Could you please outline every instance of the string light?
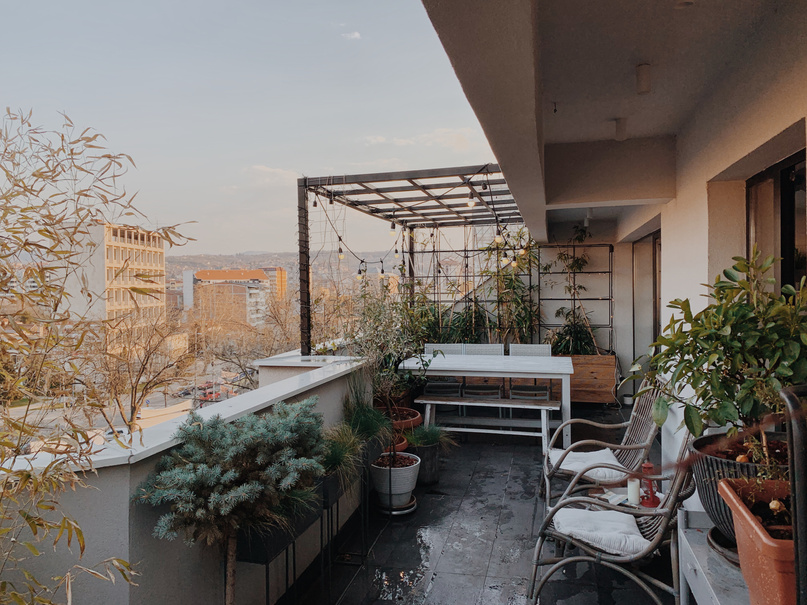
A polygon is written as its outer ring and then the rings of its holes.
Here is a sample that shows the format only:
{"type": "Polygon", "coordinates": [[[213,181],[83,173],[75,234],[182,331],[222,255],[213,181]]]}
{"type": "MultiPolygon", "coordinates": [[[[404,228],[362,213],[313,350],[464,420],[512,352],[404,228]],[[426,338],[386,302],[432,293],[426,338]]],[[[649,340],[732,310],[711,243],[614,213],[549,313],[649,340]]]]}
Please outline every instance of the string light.
{"type": "Polygon", "coordinates": [[[329,204],[332,205],[334,204],[334,195],[332,191],[331,190],[330,195],[329,204]]]}
{"type": "Polygon", "coordinates": [[[315,208],[317,208],[318,204],[316,195],[313,200],[312,206],[315,208]]]}
{"type": "Polygon", "coordinates": [[[497,227],[496,234],[495,238],[494,239],[495,243],[500,244],[504,241],[503,240],[502,234],[500,228],[497,227]]]}
{"type": "Polygon", "coordinates": [[[390,227],[389,232],[390,236],[395,236],[396,234],[396,226],[393,220],[390,223],[390,227]]]}
{"type": "Polygon", "coordinates": [[[394,251],[394,258],[398,259],[400,256],[397,246],[394,251]]]}
{"type": "Polygon", "coordinates": [[[525,256],[526,254],[526,249],[522,248],[518,251],[519,256],[525,256]]]}
{"type": "Polygon", "coordinates": [[[511,263],[511,266],[514,268],[516,268],[518,263],[517,262],[517,261],[514,257],[511,263]]]}

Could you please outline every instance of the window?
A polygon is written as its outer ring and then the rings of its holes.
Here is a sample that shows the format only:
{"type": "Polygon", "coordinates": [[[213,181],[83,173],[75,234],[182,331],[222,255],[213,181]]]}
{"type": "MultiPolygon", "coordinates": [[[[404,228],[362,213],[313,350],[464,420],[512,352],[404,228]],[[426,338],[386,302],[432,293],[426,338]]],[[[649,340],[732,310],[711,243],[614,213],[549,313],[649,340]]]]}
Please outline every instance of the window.
{"type": "Polygon", "coordinates": [[[807,205],[805,201],[805,152],[801,151],[748,180],[746,186],[748,221],[748,235],[747,246],[749,255],[755,243],[763,256],[773,255],[783,260],[775,266],[775,277],[779,285],[789,284],[796,285],[807,273],[807,205]]]}

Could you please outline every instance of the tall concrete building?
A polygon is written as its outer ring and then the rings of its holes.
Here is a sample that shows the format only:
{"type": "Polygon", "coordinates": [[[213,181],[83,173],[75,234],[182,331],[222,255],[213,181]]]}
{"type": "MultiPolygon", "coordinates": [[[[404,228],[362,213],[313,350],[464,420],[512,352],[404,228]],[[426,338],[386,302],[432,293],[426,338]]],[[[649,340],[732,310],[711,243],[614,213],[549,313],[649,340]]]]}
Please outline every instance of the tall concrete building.
{"type": "Polygon", "coordinates": [[[81,270],[66,277],[66,289],[70,311],[75,317],[96,320],[116,319],[138,309],[145,319],[162,317],[165,312],[165,266],[164,241],[160,235],[135,227],[100,222],[88,227],[81,262],[81,270]],[[133,292],[131,288],[148,289],[149,293],[133,292]]]}

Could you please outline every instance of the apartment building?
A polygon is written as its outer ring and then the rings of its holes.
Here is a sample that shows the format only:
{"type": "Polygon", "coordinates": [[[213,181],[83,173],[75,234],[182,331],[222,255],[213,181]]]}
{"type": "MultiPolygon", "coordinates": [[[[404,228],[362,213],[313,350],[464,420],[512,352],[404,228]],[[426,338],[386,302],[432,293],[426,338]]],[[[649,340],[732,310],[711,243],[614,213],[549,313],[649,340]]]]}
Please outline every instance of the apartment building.
{"type": "Polygon", "coordinates": [[[66,276],[66,289],[70,311],[76,317],[98,320],[116,319],[138,310],[145,319],[162,317],[165,312],[165,266],[164,241],[160,235],[137,227],[102,223],[97,223],[88,227],[81,272],[66,276]],[[133,289],[144,290],[137,293],[133,289]]]}
{"type": "Polygon", "coordinates": [[[271,279],[264,269],[248,270],[202,270],[195,273],[193,279],[194,286],[193,303],[201,318],[208,321],[233,321],[246,323],[250,325],[258,325],[263,322],[267,307],[271,299],[281,290],[285,293],[286,281],[285,270],[278,268],[271,268],[279,271],[270,271],[271,279]]]}

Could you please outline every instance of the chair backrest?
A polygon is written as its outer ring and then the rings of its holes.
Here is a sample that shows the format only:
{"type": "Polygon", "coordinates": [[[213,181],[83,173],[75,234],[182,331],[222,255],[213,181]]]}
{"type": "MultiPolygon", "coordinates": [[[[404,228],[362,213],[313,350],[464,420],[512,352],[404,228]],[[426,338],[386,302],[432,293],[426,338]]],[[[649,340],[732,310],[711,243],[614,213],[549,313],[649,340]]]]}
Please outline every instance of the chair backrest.
{"type": "Polygon", "coordinates": [[[463,354],[463,343],[424,343],[424,354],[431,355],[436,351],[441,352],[445,355],[459,355],[463,354]]]}
{"type": "Polygon", "coordinates": [[[547,344],[511,344],[509,348],[509,354],[512,356],[551,356],[551,345],[547,344]]]}
{"type": "MultiPolygon", "coordinates": [[[[658,427],[652,417],[653,404],[661,393],[660,388],[657,384],[634,399],[634,403],[629,420],[629,424],[623,436],[621,445],[629,445],[646,444],[647,448],[639,450],[615,450],[615,456],[624,467],[633,470],[638,469],[647,457],[652,441],[658,431],[658,427]]],[[[639,390],[651,386],[647,381],[643,381],[639,390]]]]}
{"type": "Polygon", "coordinates": [[[464,355],[504,355],[504,344],[464,344],[464,355]]]}

